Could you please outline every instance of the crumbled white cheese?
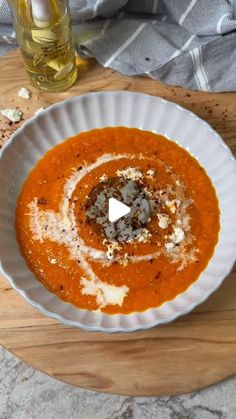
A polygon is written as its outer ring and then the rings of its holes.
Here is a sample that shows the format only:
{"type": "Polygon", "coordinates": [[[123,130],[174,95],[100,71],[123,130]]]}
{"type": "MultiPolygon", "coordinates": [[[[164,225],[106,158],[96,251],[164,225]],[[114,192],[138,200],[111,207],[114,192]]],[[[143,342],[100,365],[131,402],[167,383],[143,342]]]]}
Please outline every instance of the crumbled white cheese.
{"type": "Polygon", "coordinates": [[[169,217],[166,215],[161,214],[157,214],[158,220],[158,224],[161,229],[166,229],[168,227],[169,223],[169,217]]]}
{"type": "Polygon", "coordinates": [[[42,107],[40,108],[37,110],[36,110],[34,114],[37,115],[41,113],[41,112],[46,108],[42,107]]]}
{"type": "Polygon", "coordinates": [[[108,250],[107,249],[106,256],[108,260],[112,260],[114,257],[114,253],[112,251],[108,250]]]}
{"type": "Polygon", "coordinates": [[[107,180],[108,178],[109,177],[105,174],[103,174],[103,175],[99,177],[100,182],[103,182],[107,180]]]}
{"type": "Polygon", "coordinates": [[[121,249],[121,247],[118,242],[114,242],[116,241],[110,243],[106,243],[106,240],[104,240],[103,243],[106,244],[107,248],[106,255],[107,259],[110,260],[114,259],[115,253],[121,249]]]}
{"type": "Polygon", "coordinates": [[[22,87],[18,92],[18,96],[28,100],[29,99],[31,98],[31,91],[26,88],[22,87]]]}
{"type": "Polygon", "coordinates": [[[183,241],[183,240],[185,236],[185,234],[183,230],[181,229],[183,228],[178,227],[174,227],[173,230],[174,230],[170,237],[170,238],[173,242],[177,244],[183,241]]]}
{"type": "Polygon", "coordinates": [[[127,266],[130,259],[128,252],[127,254],[126,252],[121,260],[121,262],[120,262],[123,267],[126,267],[127,266]]]}
{"type": "Polygon", "coordinates": [[[97,282],[90,280],[85,279],[87,278],[81,277],[81,283],[83,287],[81,291],[82,295],[89,295],[96,296],[97,304],[101,307],[111,304],[112,305],[117,305],[122,306],[124,298],[125,298],[129,290],[129,288],[125,285],[120,287],[113,285],[109,284],[99,280],[97,282]]]}
{"type": "Polygon", "coordinates": [[[166,242],[168,243],[165,243],[165,247],[168,252],[170,252],[174,247],[174,243],[170,242],[166,242]]]}
{"type": "Polygon", "coordinates": [[[167,200],[166,199],[165,204],[170,211],[171,213],[175,213],[176,211],[175,202],[174,200],[170,201],[171,200],[167,200]]]}
{"type": "Polygon", "coordinates": [[[12,122],[19,122],[22,118],[23,112],[21,110],[15,109],[3,109],[2,111],[1,109],[1,114],[6,117],[6,118],[12,122]]]}
{"type": "Polygon", "coordinates": [[[176,211],[176,206],[177,208],[180,204],[180,201],[175,199],[176,200],[166,200],[165,203],[166,207],[170,210],[170,212],[174,214],[176,211]]]}
{"type": "Polygon", "coordinates": [[[155,173],[156,172],[152,169],[149,169],[150,170],[147,170],[146,174],[148,175],[146,176],[153,177],[155,173]]]}
{"type": "Polygon", "coordinates": [[[52,264],[57,264],[57,259],[53,258],[50,260],[51,265],[52,264]]]}
{"type": "Polygon", "coordinates": [[[176,180],[176,184],[177,186],[181,186],[181,182],[178,180],[176,180]]]}
{"type": "Polygon", "coordinates": [[[137,238],[137,241],[140,242],[146,243],[151,237],[152,236],[148,229],[144,228],[143,228],[137,238]]]}
{"type": "Polygon", "coordinates": [[[136,181],[142,178],[143,176],[143,174],[137,168],[129,167],[127,169],[119,170],[116,171],[116,173],[118,177],[122,177],[126,179],[130,179],[131,180],[136,181]]]}
{"type": "Polygon", "coordinates": [[[182,218],[181,223],[182,227],[185,231],[189,231],[191,228],[190,224],[189,224],[191,217],[190,218],[189,214],[185,214],[182,218]]]}

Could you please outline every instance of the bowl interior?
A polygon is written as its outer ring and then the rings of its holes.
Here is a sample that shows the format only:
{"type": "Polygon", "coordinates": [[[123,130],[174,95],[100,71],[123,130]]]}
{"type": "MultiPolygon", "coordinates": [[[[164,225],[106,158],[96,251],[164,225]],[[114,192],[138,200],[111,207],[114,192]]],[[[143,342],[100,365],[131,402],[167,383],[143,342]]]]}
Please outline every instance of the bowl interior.
{"type": "Polygon", "coordinates": [[[120,331],[128,331],[149,327],[172,320],[181,314],[187,313],[211,294],[221,283],[233,266],[236,246],[236,164],[231,152],[215,131],[206,123],[190,112],[177,105],[159,98],[137,93],[121,92],[103,92],[89,94],[56,104],[24,124],[12,137],[0,154],[0,258],[2,271],[10,282],[28,301],[46,314],[68,324],[81,327],[87,330],[120,331]],[[159,307],[140,313],[133,313],[129,315],[110,315],[81,310],[61,300],[55,295],[49,292],[33,275],[28,269],[19,249],[15,234],[15,210],[17,197],[23,183],[29,172],[46,151],[76,133],[106,126],[119,126],[134,127],[159,133],[176,142],[190,152],[206,170],[214,185],[219,201],[221,216],[221,227],[219,239],[215,252],[207,267],[196,282],[191,285],[185,292],[159,307]]]}

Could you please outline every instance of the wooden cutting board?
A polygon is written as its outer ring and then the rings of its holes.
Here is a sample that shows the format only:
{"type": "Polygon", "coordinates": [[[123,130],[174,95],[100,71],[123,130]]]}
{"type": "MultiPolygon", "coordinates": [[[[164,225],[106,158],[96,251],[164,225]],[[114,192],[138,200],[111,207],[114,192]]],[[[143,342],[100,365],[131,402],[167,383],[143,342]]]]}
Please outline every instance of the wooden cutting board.
{"type": "MultiPolygon", "coordinates": [[[[85,388],[120,394],[141,396],[166,395],[177,394],[199,389],[230,376],[236,372],[236,270],[225,281],[219,290],[195,311],[171,324],[145,331],[126,334],[106,334],[82,331],[64,326],[56,321],[45,317],[39,312],[31,307],[4,279],[0,277],[0,343],[15,354],[42,371],[66,382],[85,388]]],[[[102,68],[92,61],[79,63],[79,80],[69,91],[59,94],[51,94],[43,93],[31,88],[22,64],[19,52],[16,51],[0,59],[0,109],[18,106],[24,113],[24,119],[31,117],[37,109],[81,93],[104,90],[126,90],[143,92],[162,97],[182,105],[208,121],[222,136],[231,149],[236,151],[236,93],[214,94],[188,91],[184,89],[167,86],[147,78],[130,78],[121,75],[112,70],[102,68]],[[26,87],[32,90],[32,97],[29,101],[19,98],[17,94],[20,87],[26,87]]],[[[3,141],[19,124],[10,127],[2,118],[0,122],[0,131],[3,141]]]]}

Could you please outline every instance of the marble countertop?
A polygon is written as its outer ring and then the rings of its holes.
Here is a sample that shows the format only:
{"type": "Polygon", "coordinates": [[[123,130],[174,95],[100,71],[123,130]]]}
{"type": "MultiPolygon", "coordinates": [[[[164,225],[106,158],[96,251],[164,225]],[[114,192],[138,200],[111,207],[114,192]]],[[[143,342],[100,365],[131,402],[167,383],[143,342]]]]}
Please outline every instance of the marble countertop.
{"type": "MultiPolygon", "coordinates": [[[[201,391],[185,395],[168,397],[156,397],[132,398],[88,391],[65,384],[34,369],[8,352],[5,348],[0,348],[0,419],[134,419],[236,419],[236,377],[232,378],[201,391]]],[[[11,50],[13,46],[0,44],[0,56],[11,50]]]]}

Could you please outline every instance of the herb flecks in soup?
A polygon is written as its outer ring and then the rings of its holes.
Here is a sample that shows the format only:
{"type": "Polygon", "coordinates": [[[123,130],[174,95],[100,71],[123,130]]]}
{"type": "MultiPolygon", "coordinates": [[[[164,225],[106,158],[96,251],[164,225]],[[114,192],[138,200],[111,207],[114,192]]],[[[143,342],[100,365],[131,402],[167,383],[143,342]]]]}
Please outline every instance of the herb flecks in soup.
{"type": "Polygon", "coordinates": [[[219,213],[217,197],[210,180],[199,163],[184,150],[174,143],[161,136],[140,130],[117,127],[90,131],[71,138],[49,151],[31,172],[20,193],[16,213],[16,230],[22,253],[30,269],[45,286],[64,300],[82,308],[110,313],[127,313],[156,307],[187,289],[205,268],[214,251],[219,231],[219,213]],[[130,212],[113,223],[108,220],[108,205],[111,197],[130,207],[130,212]]]}

